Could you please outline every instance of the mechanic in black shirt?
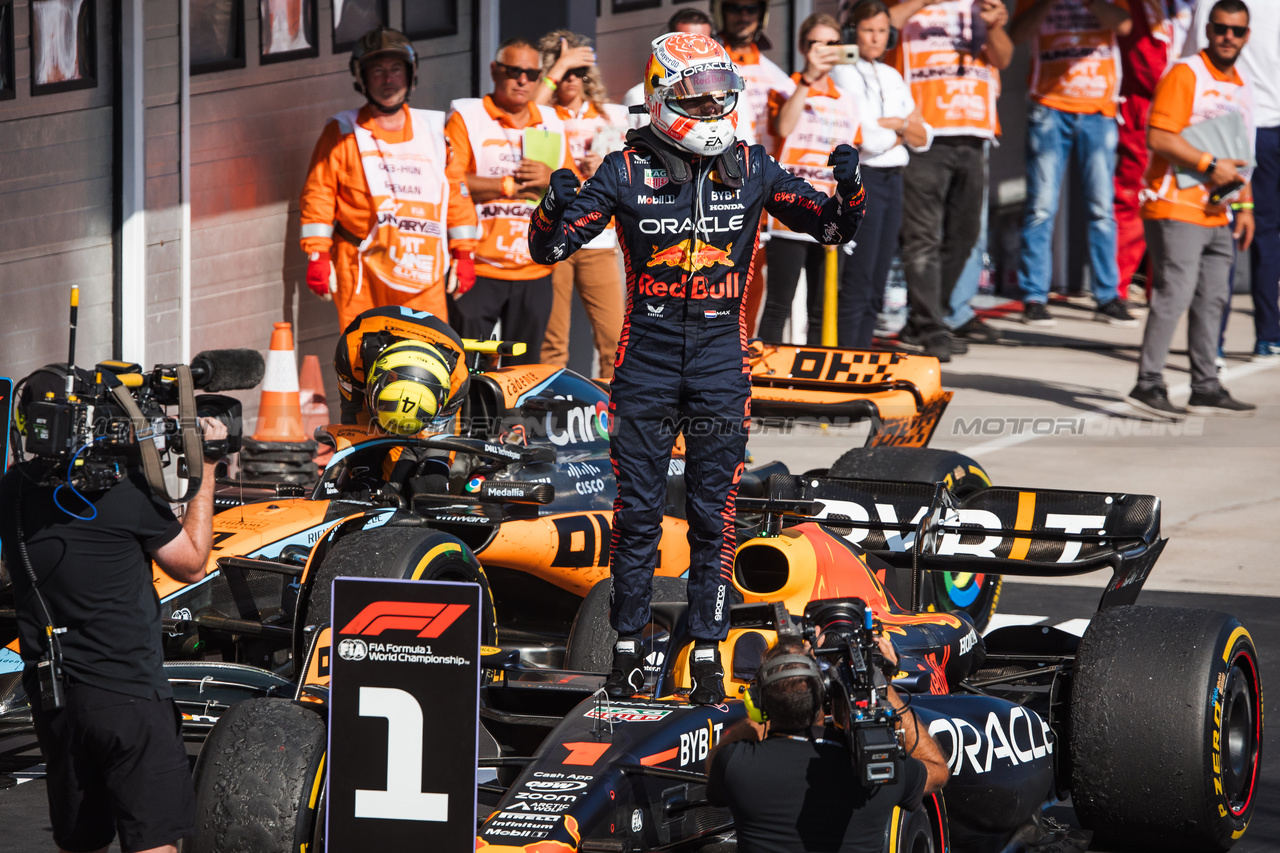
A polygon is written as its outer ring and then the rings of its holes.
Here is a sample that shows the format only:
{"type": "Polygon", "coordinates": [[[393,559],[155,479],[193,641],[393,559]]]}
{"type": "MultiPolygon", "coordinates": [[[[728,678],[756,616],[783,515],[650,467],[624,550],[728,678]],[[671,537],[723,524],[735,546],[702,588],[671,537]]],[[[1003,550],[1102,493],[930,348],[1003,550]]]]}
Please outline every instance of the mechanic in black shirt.
{"type": "MultiPolygon", "coordinates": [[[[0,540],[14,588],[21,652],[25,665],[23,683],[31,702],[37,737],[46,760],[48,797],[54,840],[62,851],[104,851],[118,831],[123,853],[176,851],[178,839],[194,834],[194,794],[188,758],[180,735],[180,720],[163,667],[160,603],[154,588],[151,559],[173,579],[189,584],[204,577],[212,539],[214,462],[204,459],[201,487],[179,523],[168,503],[152,492],[140,468],[133,468],[106,491],[81,491],[82,501],[63,486],[55,504],[54,487],[40,485],[48,459],[16,463],[0,481],[0,540]],[[66,687],[64,708],[42,709],[35,663],[46,650],[46,616],[33,593],[18,547],[17,508],[21,507],[21,533],[40,594],[59,633],[66,687]]],[[[200,418],[206,442],[227,437],[227,427],[215,418],[200,418]]]]}
{"type": "MultiPolygon", "coordinates": [[[[900,712],[902,739],[908,755],[899,780],[868,789],[860,780],[840,733],[824,726],[822,682],[811,674],[818,670],[801,662],[783,663],[770,673],[770,663],[785,655],[802,655],[813,661],[801,641],[784,637],[766,655],[760,667],[760,700],[768,722],[759,725],[747,718],[726,731],[710,756],[707,798],[711,804],[731,808],[740,853],[879,853],[883,849],[885,828],[895,806],[911,810],[919,808],[924,794],[939,791],[949,776],[947,763],[935,741],[890,686],[890,701],[900,712]]],[[[890,663],[898,659],[886,637],[880,645],[890,663]]]]}

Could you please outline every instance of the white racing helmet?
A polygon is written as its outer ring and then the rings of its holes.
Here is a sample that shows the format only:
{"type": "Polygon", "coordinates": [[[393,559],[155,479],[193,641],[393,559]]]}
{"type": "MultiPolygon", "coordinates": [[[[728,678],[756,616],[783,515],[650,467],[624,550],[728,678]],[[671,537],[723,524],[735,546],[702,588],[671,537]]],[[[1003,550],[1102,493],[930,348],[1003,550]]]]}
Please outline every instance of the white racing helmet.
{"type": "Polygon", "coordinates": [[[737,122],[736,105],[745,84],[723,47],[711,38],[697,33],[669,33],[654,40],[644,79],[645,103],[653,128],[683,149],[695,155],[712,156],[725,151],[735,140],[737,122]]]}

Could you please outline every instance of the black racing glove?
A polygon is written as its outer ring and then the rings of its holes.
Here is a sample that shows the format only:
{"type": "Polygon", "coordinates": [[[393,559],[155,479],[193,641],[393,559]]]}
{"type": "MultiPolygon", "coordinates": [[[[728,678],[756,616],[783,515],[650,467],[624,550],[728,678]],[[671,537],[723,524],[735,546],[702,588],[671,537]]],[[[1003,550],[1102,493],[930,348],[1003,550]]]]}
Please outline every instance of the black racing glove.
{"type": "Polygon", "coordinates": [[[862,185],[859,164],[859,158],[857,150],[849,145],[843,144],[836,147],[829,156],[827,165],[831,166],[838,190],[843,197],[847,198],[855,195],[862,185]]]}
{"type": "Polygon", "coordinates": [[[541,204],[545,216],[552,221],[558,220],[560,216],[569,205],[577,194],[580,184],[576,175],[570,169],[558,169],[550,177],[549,186],[541,204]]]}

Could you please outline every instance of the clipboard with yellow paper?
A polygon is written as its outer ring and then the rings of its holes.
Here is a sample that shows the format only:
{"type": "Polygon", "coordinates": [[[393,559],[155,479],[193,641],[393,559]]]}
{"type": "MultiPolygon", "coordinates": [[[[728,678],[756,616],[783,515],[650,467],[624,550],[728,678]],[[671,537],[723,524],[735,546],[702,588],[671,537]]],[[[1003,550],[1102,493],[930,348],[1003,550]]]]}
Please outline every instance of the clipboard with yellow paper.
{"type": "Polygon", "coordinates": [[[522,142],[524,158],[544,163],[553,171],[563,167],[562,142],[562,135],[556,132],[535,128],[525,128],[523,132],[522,142]]]}

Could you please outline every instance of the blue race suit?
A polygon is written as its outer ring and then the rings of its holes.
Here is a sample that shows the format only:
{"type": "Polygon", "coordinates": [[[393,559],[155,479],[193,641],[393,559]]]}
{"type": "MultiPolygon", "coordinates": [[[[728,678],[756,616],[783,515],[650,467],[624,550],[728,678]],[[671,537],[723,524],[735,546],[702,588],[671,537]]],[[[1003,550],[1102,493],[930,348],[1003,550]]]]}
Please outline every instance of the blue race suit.
{"type": "Polygon", "coordinates": [[[685,478],[690,561],[688,578],[689,628],[695,640],[722,640],[727,636],[729,596],[736,541],[734,518],[736,489],[744,464],[750,404],[749,366],[742,307],[763,208],[792,229],[831,245],[851,240],[864,213],[865,197],[859,181],[829,197],[780,167],[760,146],[738,142],[717,157],[696,157],[676,149],[646,128],[629,133],[624,151],[610,153],[568,206],[548,215],[546,202],[532,217],[528,240],[534,262],[551,264],[569,257],[615,218],[627,274],[627,310],[616,359],[610,406],[611,457],[617,484],[610,559],[612,579],[611,624],[622,635],[638,635],[650,619],[650,604],[673,442],[682,431],[686,441],[685,478]]]}

